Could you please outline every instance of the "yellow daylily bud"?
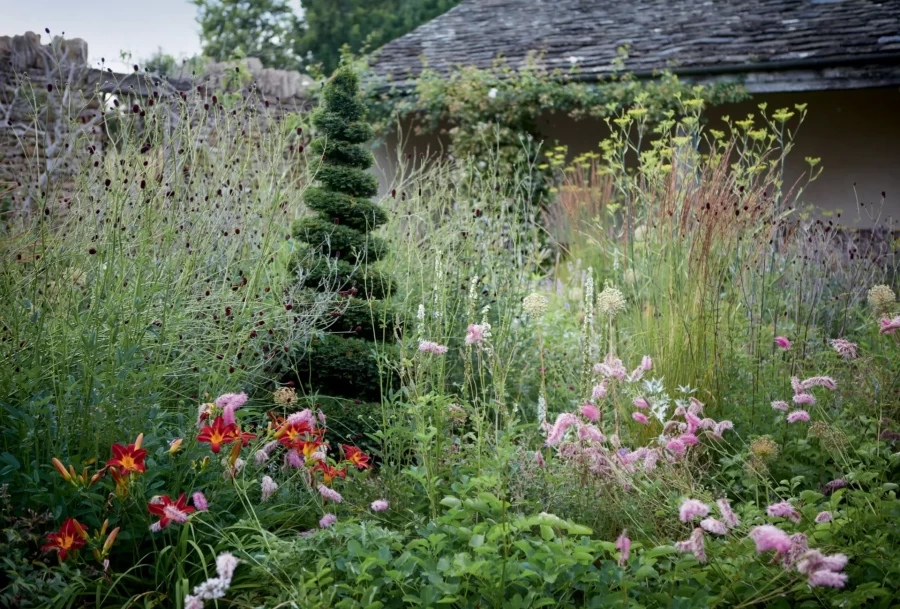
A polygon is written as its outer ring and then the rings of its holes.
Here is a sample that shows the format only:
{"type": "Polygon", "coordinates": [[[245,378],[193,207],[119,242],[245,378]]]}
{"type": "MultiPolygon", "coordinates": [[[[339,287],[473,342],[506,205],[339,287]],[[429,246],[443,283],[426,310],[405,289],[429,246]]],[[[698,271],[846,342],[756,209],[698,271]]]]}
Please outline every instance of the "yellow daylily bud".
{"type": "Polygon", "coordinates": [[[241,448],[241,441],[239,440],[233,443],[229,461],[230,465],[233,467],[238,458],[240,454],[241,448]]]}
{"type": "Polygon", "coordinates": [[[109,550],[113,544],[120,530],[120,527],[116,527],[116,528],[112,530],[108,538],[104,543],[103,548],[103,553],[106,554],[109,550]]]}
{"type": "Polygon", "coordinates": [[[52,464],[62,476],[66,481],[71,481],[71,477],[69,473],[60,461],[56,458],[52,458],[52,464]]]}
{"type": "Polygon", "coordinates": [[[181,446],[183,442],[183,438],[179,438],[175,440],[170,444],[169,452],[170,455],[173,455],[179,451],[181,446]]]}
{"type": "Polygon", "coordinates": [[[140,433],[137,438],[134,444],[135,445],[135,449],[140,449],[143,440],[144,434],[140,433]]]}
{"type": "Polygon", "coordinates": [[[101,538],[104,534],[105,535],[109,522],[107,518],[103,523],[100,530],[99,535],[101,538]]]}

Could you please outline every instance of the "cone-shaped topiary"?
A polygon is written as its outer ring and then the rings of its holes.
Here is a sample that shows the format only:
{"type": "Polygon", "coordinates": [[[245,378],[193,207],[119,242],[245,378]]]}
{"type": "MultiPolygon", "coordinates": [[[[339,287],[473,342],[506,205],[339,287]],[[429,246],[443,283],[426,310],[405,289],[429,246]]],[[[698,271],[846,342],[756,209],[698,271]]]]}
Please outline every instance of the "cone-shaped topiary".
{"type": "Polygon", "coordinates": [[[341,67],[325,85],[320,106],[313,114],[312,121],[317,133],[308,150],[316,159],[312,167],[319,186],[308,188],[304,196],[306,206],[316,213],[297,220],[292,229],[293,237],[316,251],[312,268],[305,268],[305,286],[312,289],[340,289],[343,301],[331,334],[312,343],[298,380],[310,390],[329,395],[378,400],[379,385],[378,370],[366,341],[393,338],[391,306],[384,298],[392,292],[393,285],[390,278],[373,265],[385,253],[385,241],[370,232],[387,221],[387,215],[382,207],[369,199],[377,193],[377,178],[366,171],[374,162],[372,153],[362,145],[373,136],[372,129],[364,120],[365,107],[360,94],[358,77],[350,67],[341,67]]]}

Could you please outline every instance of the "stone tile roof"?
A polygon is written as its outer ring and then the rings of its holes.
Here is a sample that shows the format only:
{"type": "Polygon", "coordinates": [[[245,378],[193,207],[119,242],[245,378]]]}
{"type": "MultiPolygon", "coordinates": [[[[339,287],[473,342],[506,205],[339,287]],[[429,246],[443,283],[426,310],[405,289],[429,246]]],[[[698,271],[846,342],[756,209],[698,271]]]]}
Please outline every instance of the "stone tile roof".
{"type": "Polygon", "coordinates": [[[686,74],[744,72],[753,69],[774,70],[807,66],[819,68],[862,63],[895,67],[900,74],[900,0],[556,0],[465,0],[454,9],[377,50],[372,65],[376,74],[403,84],[422,70],[422,56],[430,67],[444,73],[464,64],[488,68],[499,55],[512,67],[522,66],[529,51],[542,51],[545,66],[567,70],[574,64],[584,79],[611,73],[620,46],[629,46],[625,69],[640,75],[667,68],[686,74]]]}

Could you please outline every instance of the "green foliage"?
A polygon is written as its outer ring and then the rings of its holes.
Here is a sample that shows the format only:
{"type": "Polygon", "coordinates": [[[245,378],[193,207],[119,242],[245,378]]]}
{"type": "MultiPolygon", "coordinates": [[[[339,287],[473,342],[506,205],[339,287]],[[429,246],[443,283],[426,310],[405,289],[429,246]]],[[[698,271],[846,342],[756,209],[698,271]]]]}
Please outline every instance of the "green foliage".
{"type": "Polygon", "coordinates": [[[379,380],[381,368],[375,356],[376,345],[393,339],[394,320],[391,307],[376,303],[366,307],[366,300],[382,298],[389,295],[392,283],[373,265],[386,254],[387,241],[370,233],[387,219],[386,212],[367,198],[377,194],[377,177],[365,171],[372,163],[372,155],[353,136],[367,133],[363,117],[365,109],[359,90],[359,77],[350,67],[339,69],[326,85],[321,96],[321,105],[315,112],[313,122],[326,128],[311,144],[310,150],[319,157],[315,164],[315,175],[322,187],[312,189],[305,197],[306,206],[316,214],[297,219],[292,228],[293,237],[306,243],[323,258],[305,276],[304,285],[318,290],[339,289],[343,295],[360,297],[346,300],[343,310],[336,315],[341,319],[333,330],[347,334],[333,334],[310,343],[308,360],[295,372],[302,385],[310,391],[330,396],[359,397],[368,400],[377,400],[384,385],[379,380]],[[321,280],[329,269],[338,271],[340,284],[335,286],[321,280]]]}
{"type": "Polygon", "coordinates": [[[297,55],[303,57],[311,56],[313,62],[321,62],[323,72],[328,75],[339,66],[343,47],[354,53],[375,49],[411,31],[420,25],[442,14],[458,4],[460,0],[303,0],[304,18],[304,29],[294,42],[297,55]]]}
{"type": "Polygon", "coordinates": [[[300,69],[300,60],[292,51],[291,43],[300,25],[298,18],[288,0],[192,0],[198,9],[197,20],[201,28],[200,34],[204,54],[218,61],[228,60],[237,57],[257,57],[266,67],[288,69],[300,69]]]}

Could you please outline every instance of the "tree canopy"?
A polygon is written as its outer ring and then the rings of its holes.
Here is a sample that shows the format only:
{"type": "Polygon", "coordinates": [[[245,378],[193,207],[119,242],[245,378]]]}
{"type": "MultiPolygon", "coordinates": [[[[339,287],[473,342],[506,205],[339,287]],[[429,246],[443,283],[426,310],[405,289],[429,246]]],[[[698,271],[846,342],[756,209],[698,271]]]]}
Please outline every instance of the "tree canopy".
{"type": "Polygon", "coordinates": [[[267,67],[301,69],[318,63],[327,75],[339,66],[342,49],[346,46],[352,53],[376,49],[454,7],[461,0],[301,0],[302,16],[297,14],[287,0],[192,0],[197,7],[204,52],[218,61],[240,55],[258,57],[267,67]]]}

